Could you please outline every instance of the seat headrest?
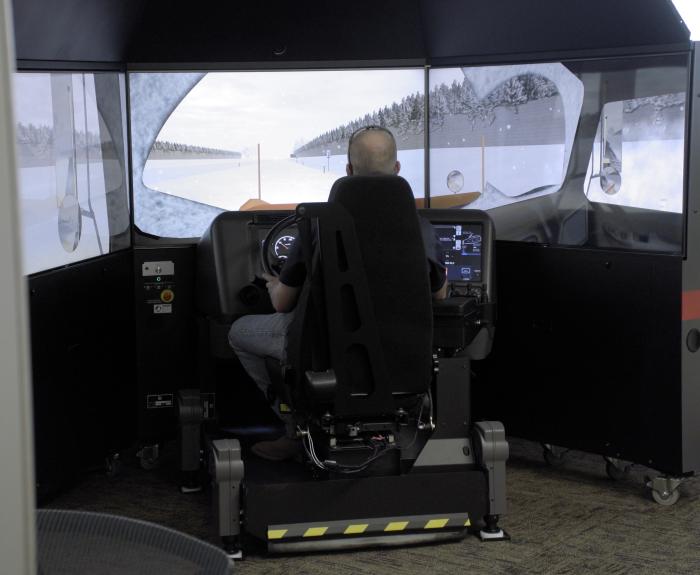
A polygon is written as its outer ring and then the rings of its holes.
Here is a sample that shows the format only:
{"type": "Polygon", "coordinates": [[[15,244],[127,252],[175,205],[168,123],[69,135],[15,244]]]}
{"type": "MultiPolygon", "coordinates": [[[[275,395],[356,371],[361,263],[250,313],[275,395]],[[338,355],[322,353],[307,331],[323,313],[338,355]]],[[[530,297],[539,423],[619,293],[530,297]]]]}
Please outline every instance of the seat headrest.
{"type": "Polygon", "coordinates": [[[379,176],[346,176],[339,179],[333,184],[327,201],[341,204],[352,211],[357,208],[370,207],[380,211],[384,208],[395,209],[404,204],[411,204],[415,209],[415,200],[410,186],[406,180],[397,175],[383,175],[379,176]]]}

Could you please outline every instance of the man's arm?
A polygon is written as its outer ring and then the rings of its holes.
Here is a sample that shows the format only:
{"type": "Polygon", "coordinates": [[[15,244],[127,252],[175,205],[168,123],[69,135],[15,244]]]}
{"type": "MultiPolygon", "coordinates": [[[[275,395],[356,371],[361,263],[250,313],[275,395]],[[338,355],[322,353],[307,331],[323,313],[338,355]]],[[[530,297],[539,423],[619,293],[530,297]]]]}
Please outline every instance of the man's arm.
{"type": "Polygon", "coordinates": [[[263,277],[266,281],[266,286],[274,309],[278,312],[286,313],[291,311],[295,308],[299,294],[300,288],[289,286],[281,282],[277,277],[267,274],[263,274],[263,277]]]}
{"type": "Polygon", "coordinates": [[[434,300],[443,300],[447,298],[448,290],[447,270],[443,268],[444,272],[444,280],[441,287],[436,291],[431,293],[434,300]]]}
{"type": "Polygon", "coordinates": [[[448,283],[447,280],[446,280],[438,291],[432,293],[432,296],[434,300],[443,300],[447,298],[448,287],[448,283]]]}
{"type": "Polygon", "coordinates": [[[444,263],[443,246],[436,230],[429,220],[424,217],[419,216],[421,234],[427,257],[432,296],[433,300],[442,300],[447,298],[448,292],[447,270],[444,263]],[[434,285],[439,285],[439,288],[434,291],[434,285]]]}

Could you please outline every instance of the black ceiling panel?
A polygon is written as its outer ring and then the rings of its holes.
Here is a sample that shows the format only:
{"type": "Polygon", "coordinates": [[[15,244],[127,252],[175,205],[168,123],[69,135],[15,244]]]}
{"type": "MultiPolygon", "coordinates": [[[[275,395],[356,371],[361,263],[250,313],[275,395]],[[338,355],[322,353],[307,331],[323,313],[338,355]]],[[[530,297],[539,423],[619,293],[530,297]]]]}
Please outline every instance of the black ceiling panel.
{"type": "Polygon", "coordinates": [[[420,0],[427,50],[430,58],[437,60],[464,57],[477,61],[484,57],[530,55],[550,53],[616,51],[627,48],[636,48],[689,45],[689,33],[670,0],[491,0],[487,1],[459,0],[420,0]]]}
{"type": "Polygon", "coordinates": [[[132,30],[139,20],[142,2],[134,0],[15,0],[13,4],[16,56],[18,60],[104,62],[123,63],[132,30]]]}
{"type": "Polygon", "coordinates": [[[134,63],[153,62],[290,62],[343,60],[422,59],[425,55],[418,0],[355,0],[347,2],[330,2],[322,0],[291,1],[227,2],[204,0],[196,3],[168,0],[151,0],[128,56],[129,61],[134,63]]]}
{"type": "Polygon", "coordinates": [[[688,47],[690,36],[670,0],[405,0],[355,0],[335,3],[327,0],[259,0],[255,2],[209,0],[13,0],[17,59],[21,60],[152,64],[233,63],[258,62],[281,63],[328,61],[428,60],[434,63],[451,60],[477,61],[528,59],[547,54],[559,55],[655,51],[688,47]]]}

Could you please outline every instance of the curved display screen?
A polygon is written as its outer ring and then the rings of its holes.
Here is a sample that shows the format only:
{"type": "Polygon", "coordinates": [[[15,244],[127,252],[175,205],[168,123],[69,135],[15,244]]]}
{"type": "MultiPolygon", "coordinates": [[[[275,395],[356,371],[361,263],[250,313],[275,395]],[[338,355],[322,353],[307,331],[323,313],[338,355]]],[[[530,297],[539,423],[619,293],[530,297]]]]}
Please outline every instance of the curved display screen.
{"type": "Polygon", "coordinates": [[[19,191],[23,247],[23,270],[26,275],[70,264],[125,248],[130,245],[130,223],[126,139],[126,120],[124,75],[116,73],[20,72],[14,75],[14,92],[17,105],[15,129],[18,159],[19,191]]]}
{"type": "Polygon", "coordinates": [[[136,225],[143,231],[161,236],[198,237],[220,211],[278,210],[291,209],[300,202],[325,201],[334,181],[346,173],[348,139],[361,126],[376,125],[389,129],[396,139],[401,171],[417,198],[424,197],[424,142],[425,132],[424,70],[419,68],[394,69],[191,73],[131,73],[130,78],[133,177],[136,225]],[[163,209],[175,216],[163,219],[163,209]]]}
{"type": "MultiPolygon", "coordinates": [[[[410,183],[419,207],[487,210],[498,231],[497,239],[560,246],[572,246],[682,254],[688,78],[688,54],[672,54],[637,58],[615,58],[509,65],[347,70],[243,71],[207,73],[141,72],[129,74],[135,225],[143,231],[161,237],[201,237],[213,218],[225,211],[292,210],[300,202],[325,201],[333,182],[346,172],[348,137],[361,126],[376,125],[389,129],[396,138],[402,176],[410,183]]],[[[74,244],[76,212],[69,200],[61,208],[61,241],[70,248],[74,244]]],[[[283,259],[285,247],[282,239],[275,256],[283,259]]],[[[475,271],[467,264],[460,266],[467,276],[475,271]]],[[[453,271],[455,281],[464,275],[453,271]]]]}

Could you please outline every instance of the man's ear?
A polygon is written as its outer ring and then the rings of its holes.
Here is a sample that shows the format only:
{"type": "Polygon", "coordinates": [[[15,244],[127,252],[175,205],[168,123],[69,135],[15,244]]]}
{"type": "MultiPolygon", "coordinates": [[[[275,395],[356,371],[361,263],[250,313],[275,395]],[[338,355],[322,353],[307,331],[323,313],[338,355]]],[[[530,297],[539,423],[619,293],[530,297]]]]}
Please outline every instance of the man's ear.
{"type": "Polygon", "coordinates": [[[349,176],[353,175],[353,169],[351,164],[347,162],[346,167],[346,174],[349,176]]]}
{"type": "Polygon", "coordinates": [[[401,165],[399,161],[396,161],[394,168],[394,173],[395,175],[399,174],[401,167],[401,165]]]}

